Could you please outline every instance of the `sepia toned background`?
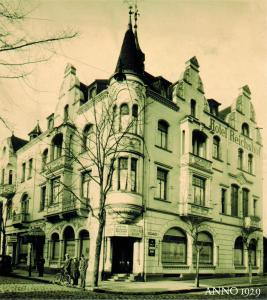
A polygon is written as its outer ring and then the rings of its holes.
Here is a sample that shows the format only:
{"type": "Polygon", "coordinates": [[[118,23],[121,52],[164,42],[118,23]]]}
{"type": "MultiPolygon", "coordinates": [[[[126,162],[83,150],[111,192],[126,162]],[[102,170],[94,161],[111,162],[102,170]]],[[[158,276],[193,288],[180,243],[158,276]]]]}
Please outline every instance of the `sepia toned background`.
{"type": "MultiPolygon", "coordinates": [[[[148,72],[156,76],[161,75],[173,82],[177,80],[184,69],[184,63],[195,55],[200,65],[200,75],[203,81],[206,98],[213,98],[222,103],[221,109],[231,104],[239,93],[239,88],[247,84],[252,92],[252,101],[255,108],[258,126],[262,128],[263,145],[267,144],[266,128],[267,118],[267,0],[138,0],[140,15],[138,22],[138,32],[140,45],[146,56],[145,65],[148,72]]],[[[79,31],[79,37],[73,40],[51,45],[40,45],[31,51],[31,58],[50,57],[48,61],[30,67],[30,76],[19,79],[0,79],[0,113],[8,122],[8,126],[20,137],[25,138],[39,119],[42,129],[46,129],[46,117],[54,111],[65,66],[70,61],[77,69],[77,73],[81,81],[88,84],[95,79],[109,78],[114,71],[122,40],[128,21],[128,3],[132,1],[116,0],[29,0],[20,2],[32,11],[23,27],[15,30],[23,30],[27,36],[48,35],[63,29],[79,31]]],[[[263,194],[264,200],[264,212],[267,212],[267,183],[265,179],[263,194]]],[[[264,178],[267,173],[267,146],[263,149],[264,159],[264,178]]],[[[11,132],[0,124],[0,140],[11,132]]],[[[265,233],[267,233],[267,222],[265,222],[265,233]]],[[[260,181],[262,175],[256,174],[260,181]]]]}

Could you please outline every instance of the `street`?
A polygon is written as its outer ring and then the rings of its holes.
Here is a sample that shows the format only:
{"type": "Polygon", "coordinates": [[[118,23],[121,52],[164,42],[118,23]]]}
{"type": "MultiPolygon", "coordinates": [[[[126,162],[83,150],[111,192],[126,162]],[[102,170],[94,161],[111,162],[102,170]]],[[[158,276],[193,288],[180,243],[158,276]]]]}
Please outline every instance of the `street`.
{"type": "MultiPolygon", "coordinates": [[[[231,290],[232,294],[227,295],[226,293],[219,295],[210,290],[209,292],[189,293],[183,294],[175,293],[153,294],[153,293],[142,295],[136,295],[132,294],[128,295],[122,294],[99,293],[88,291],[83,291],[79,288],[60,286],[55,284],[45,283],[41,283],[26,279],[22,279],[14,277],[0,276],[0,298],[3,299],[55,299],[124,299],[214,299],[243,299],[241,298],[252,299],[256,297],[252,295],[256,290],[256,288],[251,288],[245,291],[250,293],[250,296],[246,296],[243,289],[243,297],[241,289],[237,290],[231,290]]],[[[266,299],[267,291],[267,286],[259,287],[260,293],[258,299],[266,299]]]]}

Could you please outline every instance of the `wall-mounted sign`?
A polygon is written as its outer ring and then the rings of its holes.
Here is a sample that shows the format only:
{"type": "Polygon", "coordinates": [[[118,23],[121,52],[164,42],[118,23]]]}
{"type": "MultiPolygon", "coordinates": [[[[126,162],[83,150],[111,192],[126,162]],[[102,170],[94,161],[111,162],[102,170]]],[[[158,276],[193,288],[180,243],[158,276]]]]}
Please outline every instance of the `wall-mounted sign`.
{"type": "Polygon", "coordinates": [[[135,225],[119,224],[115,224],[117,225],[108,226],[105,231],[105,236],[112,236],[127,237],[131,237],[142,238],[143,234],[143,228],[140,226],[135,225]]]}
{"type": "Polygon", "coordinates": [[[17,241],[17,236],[7,236],[7,243],[16,243],[17,241]]]}
{"type": "Polygon", "coordinates": [[[155,256],[156,244],[156,240],[154,239],[148,239],[148,256],[155,256]]]}

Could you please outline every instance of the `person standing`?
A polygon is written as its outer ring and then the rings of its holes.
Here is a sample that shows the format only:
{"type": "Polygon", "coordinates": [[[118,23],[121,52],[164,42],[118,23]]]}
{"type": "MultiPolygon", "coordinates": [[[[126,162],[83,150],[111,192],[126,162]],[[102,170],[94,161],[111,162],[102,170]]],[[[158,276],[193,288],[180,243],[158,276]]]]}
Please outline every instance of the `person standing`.
{"type": "Polygon", "coordinates": [[[81,280],[80,284],[81,288],[85,289],[86,279],[86,274],[88,266],[88,261],[84,256],[82,253],[80,260],[79,265],[80,276],[81,280]]]}
{"type": "Polygon", "coordinates": [[[65,259],[64,263],[63,268],[64,273],[70,275],[70,270],[71,260],[68,253],[65,254],[65,259]]]}
{"type": "Polygon", "coordinates": [[[37,259],[36,264],[39,275],[39,277],[43,277],[44,269],[45,259],[41,256],[37,259]]]}
{"type": "Polygon", "coordinates": [[[73,281],[73,285],[78,285],[79,271],[79,262],[77,258],[78,257],[74,257],[71,261],[70,268],[70,274],[73,281]]]}

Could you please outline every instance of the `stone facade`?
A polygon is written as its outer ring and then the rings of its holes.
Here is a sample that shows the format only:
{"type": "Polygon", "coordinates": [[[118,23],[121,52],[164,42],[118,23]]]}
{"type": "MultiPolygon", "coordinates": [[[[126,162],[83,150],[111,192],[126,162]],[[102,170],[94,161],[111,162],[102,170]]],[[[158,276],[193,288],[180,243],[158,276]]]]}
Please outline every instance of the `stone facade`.
{"type": "Polygon", "coordinates": [[[254,232],[250,235],[253,273],[261,273],[263,269],[262,222],[262,147],[260,133],[257,126],[249,87],[244,86],[231,106],[220,111],[217,100],[206,98],[197,60],[194,56],[187,63],[181,77],[174,84],[161,77],[155,77],[142,70],[144,58],[137,42],[137,35],[129,24],[124,40],[116,71],[109,80],[97,80],[88,86],[80,82],[74,67],[67,64],[59,94],[59,99],[54,113],[48,117],[48,127],[43,133],[38,125],[31,133],[29,142],[12,136],[1,143],[1,180],[0,195],[5,205],[4,214],[6,218],[7,244],[7,253],[11,255],[15,265],[29,264],[30,251],[33,266],[38,256],[44,256],[46,268],[55,269],[61,266],[66,252],[78,257],[83,253],[89,260],[89,275],[92,271],[97,223],[91,212],[99,206],[99,187],[91,178],[98,175],[95,164],[87,159],[86,152],[82,150],[84,140],[94,122],[96,111],[101,115],[111,99],[118,112],[115,122],[118,132],[131,121],[133,125],[127,135],[125,149],[119,151],[112,180],[112,187],[108,193],[106,203],[106,220],[100,262],[100,271],[104,278],[117,273],[133,274],[136,278],[146,278],[150,276],[192,274],[195,270],[193,242],[185,218],[190,215],[203,218],[198,240],[202,247],[200,258],[200,274],[239,274],[248,272],[248,252],[241,238],[243,228],[252,228],[254,232]]]}

